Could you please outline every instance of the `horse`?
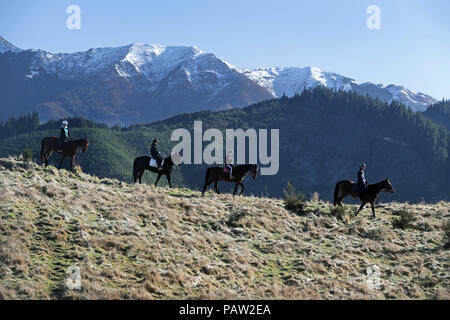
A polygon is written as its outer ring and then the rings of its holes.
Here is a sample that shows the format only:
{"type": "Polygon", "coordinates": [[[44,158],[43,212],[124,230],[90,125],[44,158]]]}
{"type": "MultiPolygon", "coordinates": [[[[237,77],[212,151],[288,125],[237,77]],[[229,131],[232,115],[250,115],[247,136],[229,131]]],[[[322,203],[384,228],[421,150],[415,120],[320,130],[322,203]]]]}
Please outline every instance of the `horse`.
{"type": "Polygon", "coordinates": [[[45,164],[45,166],[48,166],[50,155],[54,152],[63,155],[59,165],[58,170],[60,170],[63,163],[65,157],[70,157],[71,161],[71,170],[73,173],[74,165],[74,159],[77,151],[81,146],[83,154],[86,152],[89,144],[89,139],[84,139],[72,140],[68,142],[64,143],[60,150],[63,152],[59,152],[59,139],[56,137],[47,137],[42,140],[41,147],[40,155],[41,159],[45,164]]]}
{"type": "Polygon", "coordinates": [[[352,181],[348,180],[341,181],[336,184],[334,191],[334,206],[338,205],[342,207],[342,200],[349,195],[356,199],[360,199],[362,203],[355,215],[358,215],[367,203],[370,203],[371,205],[373,216],[375,219],[375,210],[374,206],[380,192],[384,190],[392,194],[395,192],[388,178],[380,182],[368,186],[363,194],[359,198],[358,192],[359,188],[358,188],[357,184],[352,181]]]}
{"type": "MultiPolygon", "coordinates": [[[[150,166],[151,157],[147,156],[142,156],[135,158],[133,165],[133,179],[135,184],[139,178],[139,184],[143,183],[142,182],[142,177],[145,170],[149,170],[150,171],[159,174],[156,180],[155,185],[156,186],[160,179],[162,175],[165,175],[169,184],[169,187],[172,188],[170,175],[171,175],[172,168],[174,164],[172,157],[174,156],[178,157],[181,154],[175,154],[175,155],[164,158],[163,164],[160,171],[158,168],[150,166]]],[[[174,160],[178,163],[177,159],[174,160]]]]}
{"type": "Polygon", "coordinates": [[[241,183],[244,179],[246,174],[251,170],[251,176],[256,179],[258,169],[259,169],[258,165],[254,164],[245,164],[243,165],[238,165],[234,166],[232,172],[234,176],[233,179],[230,179],[230,174],[224,171],[224,167],[220,166],[211,167],[207,169],[206,173],[205,182],[203,189],[202,196],[203,196],[208,186],[215,182],[214,186],[217,194],[220,194],[218,187],[218,181],[233,182],[236,184],[234,189],[233,196],[235,195],[237,190],[238,186],[241,186],[241,190],[239,194],[241,196],[244,190],[244,185],[241,183]]]}

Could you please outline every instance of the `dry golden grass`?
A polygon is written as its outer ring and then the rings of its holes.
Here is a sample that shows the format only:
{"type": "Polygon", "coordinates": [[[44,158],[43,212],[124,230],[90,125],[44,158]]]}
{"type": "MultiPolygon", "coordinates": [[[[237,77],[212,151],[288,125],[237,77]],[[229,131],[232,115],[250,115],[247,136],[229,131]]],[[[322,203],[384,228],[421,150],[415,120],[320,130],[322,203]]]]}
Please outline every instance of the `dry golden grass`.
{"type": "Polygon", "coordinates": [[[443,202],[434,205],[391,203],[377,205],[377,219],[372,219],[370,209],[366,209],[355,218],[350,205],[344,213],[332,216],[330,204],[315,199],[307,204],[304,214],[298,215],[286,211],[282,200],[253,197],[235,197],[208,193],[202,198],[199,193],[186,189],[155,188],[147,185],[133,185],[115,180],[92,177],[81,172],[71,173],[10,158],[0,160],[0,299],[290,299],[449,299],[450,252],[444,248],[446,242],[444,222],[448,221],[450,204],[443,202]],[[413,226],[405,230],[393,228],[392,222],[400,210],[407,210],[416,216],[413,226]],[[80,268],[81,289],[68,287],[68,269],[75,266],[80,268]],[[379,270],[378,282],[373,286],[370,270],[379,270]]]}

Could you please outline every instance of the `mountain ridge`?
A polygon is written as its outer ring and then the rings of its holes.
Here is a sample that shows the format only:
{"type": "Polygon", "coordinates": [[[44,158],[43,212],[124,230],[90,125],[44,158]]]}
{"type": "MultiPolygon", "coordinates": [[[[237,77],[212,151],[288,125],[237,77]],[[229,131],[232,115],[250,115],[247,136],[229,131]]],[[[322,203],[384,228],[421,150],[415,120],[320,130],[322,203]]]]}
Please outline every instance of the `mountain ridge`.
{"type": "Polygon", "coordinates": [[[410,107],[415,111],[423,111],[437,100],[422,93],[415,93],[401,86],[375,84],[370,82],[360,83],[350,78],[331,72],[327,72],[315,67],[282,67],[247,69],[236,67],[210,53],[206,53],[194,46],[167,46],[152,44],[135,43],[118,47],[92,48],[86,51],[71,53],[52,53],[42,50],[21,50],[1,37],[0,48],[0,69],[8,80],[2,93],[5,97],[3,117],[22,114],[30,111],[30,105],[36,106],[43,119],[74,116],[80,116],[113,124],[126,124],[159,120],[181,113],[210,109],[215,110],[242,107],[265,100],[280,97],[284,95],[292,96],[306,89],[322,86],[336,90],[353,91],[375,97],[387,102],[398,101],[410,107]],[[30,91],[36,93],[31,97],[16,97],[30,91]]]}

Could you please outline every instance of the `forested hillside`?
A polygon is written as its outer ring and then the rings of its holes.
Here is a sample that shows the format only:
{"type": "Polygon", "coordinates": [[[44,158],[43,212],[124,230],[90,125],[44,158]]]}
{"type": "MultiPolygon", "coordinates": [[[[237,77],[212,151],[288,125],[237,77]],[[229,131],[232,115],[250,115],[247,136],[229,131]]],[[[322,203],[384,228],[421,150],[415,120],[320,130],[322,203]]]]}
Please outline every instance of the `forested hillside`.
{"type": "Polygon", "coordinates": [[[445,100],[430,106],[425,112],[421,113],[426,117],[430,119],[439,124],[446,126],[447,129],[450,130],[450,100],[446,101],[445,100]]]}
{"type": "MultiPolygon", "coordinates": [[[[448,200],[450,171],[448,158],[449,154],[450,136],[445,128],[395,102],[389,104],[350,92],[338,92],[322,88],[316,88],[290,98],[285,97],[266,101],[244,108],[216,112],[208,111],[179,115],[166,120],[144,125],[135,125],[125,128],[111,128],[88,121],[71,121],[73,137],[89,137],[90,145],[88,152],[80,157],[79,161],[84,171],[102,177],[110,177],[130,181],[132,162],[136,156],[149,153],[149,146],[154,136],[160,139],[162,148],[167,155],[175,143],[170,141],[171,131],[177,128],[185,128],[192,131],[194,120],[203,120],[203,130],[210,128],[228,129],[251,128],[280,129],[280,170],[276,176],[260,176],[256,181],[245,180],[246,193],[280,196],[288,180],[306,194],[318,192],[322,199],[331,199],[332,191],[336,182],[345,179],[355,179],[359,164],[364,161],[367,165],[366,176],[371,184],[389,177],[397,192],[393,195],[382,195],[380,200],[422,201],[448,200]]],[[[20,153],[29,147],[37,158],[41,139],[45,136],[58,134],[59,122],[52,122],[41,126],[28,133],[1,139],[0,156],[20,153]]],[[[175,184],[188,186],[194,189],[202,188],[206,166],[198,165],[185,165],[175,171],[175,184]]],[[[221,185],[222,190],[227,192],[225,185],[221,185]]],[[[146,173],[148,183],[150,174],[146,173]]]]}

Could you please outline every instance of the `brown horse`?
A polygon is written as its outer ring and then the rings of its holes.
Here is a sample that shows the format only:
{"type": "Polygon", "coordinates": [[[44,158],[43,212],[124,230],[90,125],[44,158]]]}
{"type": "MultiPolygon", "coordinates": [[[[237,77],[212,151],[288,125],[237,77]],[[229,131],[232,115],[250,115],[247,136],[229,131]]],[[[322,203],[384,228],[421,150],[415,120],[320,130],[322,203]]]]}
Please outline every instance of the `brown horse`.
{"type": "Polygon", "coordinates": [[[58,152],[59,143],[59,139],[55,137],[47,137],[42,140],[40,156],[43,162],[44,160],[45,166],[48,166],[50,155],[51,157],[52,152],[59,153],[57,154],[62,154],[62,158],[59,165],[58,169],[61,169],[65,157],[70,157],[71,161],[71,172],[74,168],[74,161],[75,155],[77,151],[81,146],[82,152],[85,153],[88,147],[89,143],[88,139],[82,139],[70,141],[64,144],[61,149],[62,152],[58,152]]]}
{"type": "Polygon", "coordinates": [[[235,195],[238,186],[241,186],[241,190],[239,194],[241,196],[244,190],[244,186],[242,182],[244,179],[246,174],[250,171],[253,179],[256,179],[258,169],[259,169],[258,165],[254,164],[246,164],[242,165],[237,165],[233,167],[233,179],[230,179],[230,173],[224,171],[224,167],[220,166],[212,167],[208,168],[206,172],[205,183],[203,189],[202,196],[203,196],[208,186],[215,182],[214,186],[217,193],[220,194],[218,187],[218,181],[232,182],[236,184],[235,185],[233,196],[235,195]]]}
{"type": "Polygon", "coordinates": [[[394,190],[388,178],[380,182],[368,186],[363,194],[359,198],[358,192],[358,188],[357,184],[352,181],[348,180],[341,181],[336,184],[334,192],[334,205],[342,206],[342,200],[349,195],[356,199],[360,199],[362,203],[360,207],[356,213],[356,215],[362,210],[367,203],[370,203],[371,205],[373,216],[375,219],[375,210],[374,206],[380,192],[384,190],[390,193],[394,193],[394,190]]]}

